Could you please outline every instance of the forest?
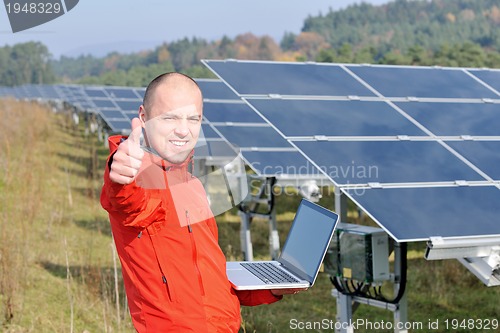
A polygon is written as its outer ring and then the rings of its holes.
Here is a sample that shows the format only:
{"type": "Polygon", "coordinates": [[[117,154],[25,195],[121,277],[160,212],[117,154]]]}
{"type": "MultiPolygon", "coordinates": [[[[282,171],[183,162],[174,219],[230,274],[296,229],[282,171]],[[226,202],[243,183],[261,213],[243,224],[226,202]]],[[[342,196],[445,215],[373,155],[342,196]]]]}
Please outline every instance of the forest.
{"type": "Polygon", "coordinates": [[[385,64],[422,66],[429,65],[456,67],[477,67],[500,68],[500,6],[497,0],[396,0],[379,6],[363,3],[352,5],[344,9],[305,18],[301,31],[297,34],[287,31],[279,42],[268,36],[257,36],[251,33],[241,34],[232,39],[226,36],[210,41],[196,37],[164,42],[153,49],[136,53],[122,54],[114,51],[103,57],[96,57],[88,54],[77,57],[62,56],[55,60],[46,46],[38,42],[29,42],[0,48],[0,85],[11,86],[29,83],[69,83],[129,86],[144,86],[158,73],[168,71],[179,71],[198,78],[210,78],[214,75],[200,63],[200,59],[236,59],[255,60],[385,64]]]}

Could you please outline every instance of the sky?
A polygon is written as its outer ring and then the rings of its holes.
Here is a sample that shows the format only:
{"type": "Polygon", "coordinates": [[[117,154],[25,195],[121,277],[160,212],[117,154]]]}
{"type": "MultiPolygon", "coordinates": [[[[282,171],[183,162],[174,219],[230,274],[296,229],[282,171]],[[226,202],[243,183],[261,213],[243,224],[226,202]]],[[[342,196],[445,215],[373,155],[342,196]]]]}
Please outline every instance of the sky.
{"type": "MultiPolygon", "coordinates": [[[[269,35],[279,42],[286,32],[300,33],[304,20],[309,16],[328,13],[330,8],[335,11],[362,1],[360,0],[217,0],[210,1],[199,0],[80,0],[78,4],[69,12],[49,22],[21,32],[13,33],[8,20],[6,7],[0,6],[0,47],[31,41],[39,41],[46,45],[53,56],[58,59],[60,55],[75,56],[82,54],[90,54],[102,56],[112,51],[127,52],[135,52],[146,49],[152,49],[164,42],[171,42],[184,38],[198,37],[211,41],[219,39],[225,35],[232,38],[240,34],[250,32],[258,36],[269,35]]],[[[386,3],[390,0],[365,0],[365,2],[377,5],[386,3]]]]}

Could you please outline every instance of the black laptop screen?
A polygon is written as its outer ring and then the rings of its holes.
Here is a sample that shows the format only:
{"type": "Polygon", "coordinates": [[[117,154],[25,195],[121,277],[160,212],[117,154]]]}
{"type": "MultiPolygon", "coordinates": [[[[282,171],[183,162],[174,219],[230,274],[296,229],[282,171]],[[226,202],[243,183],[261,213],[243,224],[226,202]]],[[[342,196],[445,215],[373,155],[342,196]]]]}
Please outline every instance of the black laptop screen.
{"type": "Polygon", "coordinates": [[[306,200],[302,200],[280,256],[279,261],[300,277],[311,282],[315,280],[318,269],[321,264],[331,239],[338,217],[336,214],[320,206],[306,200]]]}

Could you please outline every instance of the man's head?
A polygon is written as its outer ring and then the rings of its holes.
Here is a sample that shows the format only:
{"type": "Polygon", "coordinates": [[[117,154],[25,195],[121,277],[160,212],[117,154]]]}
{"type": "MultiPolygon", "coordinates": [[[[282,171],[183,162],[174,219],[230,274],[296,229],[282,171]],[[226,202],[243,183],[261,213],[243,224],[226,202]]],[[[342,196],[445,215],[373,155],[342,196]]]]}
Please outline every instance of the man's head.
{"type": "Polygon", "coordinates": [[[166,73],[155,78],[149,85],[146,90],[143,102],[139,110],[139,117],[145,130],[146,144],[157,152],[161,157],[174,164],[179,164],[185,161],[197,142],[201,128],[203,101],[202,94],[196,82],[188,76],[178,73],[166,73]]]}

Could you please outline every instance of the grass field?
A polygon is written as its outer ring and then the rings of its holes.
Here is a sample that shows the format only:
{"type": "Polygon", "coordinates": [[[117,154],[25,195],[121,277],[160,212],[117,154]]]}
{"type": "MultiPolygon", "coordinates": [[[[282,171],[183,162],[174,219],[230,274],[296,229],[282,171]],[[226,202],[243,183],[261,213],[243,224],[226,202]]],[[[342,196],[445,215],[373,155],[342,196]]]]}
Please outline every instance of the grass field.
{"type": "MultiPolygon", "coordinates": [[[[74,127],[64,114],[55,114],[50,109],[31,103],[0,100],[0,332],[133,332],[125,303],[119,264],[115,254],[107,217],[99,203],[99,195],[107,150],[94,134],[87,136],[81,127],[74,127]]],[[[422,323],[422,328],[411,332],[500,332],[496,330],[445,327],[446,320],[493,319],[500,319],[500,288],[487,288],[456,261],[427,261],[423,259],[424,244],[410,244],[408,271],[408,316],[411,323],[422,323]],[[439,321],[437,329],[428,329],[428,323],[439,321]]],[[[271,305],[241,308],[243,321],[241,332],[329,332],[333,330],[321,328],[308,330],[295,329],[300,324],[336,320],[336,299],[331,296],[332,285],[326,273],[321,273],[315,286],[306,292],[286,297],[281,301],[271,305]]],[[[230,212],[218,217],[221,247],[228,258],[241,260],[238,217],[230,212]]],[[[284,239],[300,196],[277,196],[278,223],[282,242],[284,239]]],[[[268,257],[267,233],[268,229],[266,221],[255,221],[252,226],[254,253],[259,259],[268,257]]],[[[392,312],[362,305],[355,311],[354,318],[373,322],[392,321],[392,312]]],[[[333,198],[325,196],[320,203],[333,209],[333,198]]],[[[355,332],[390,332],[390,330],[372,330],[360,329],[355,332]]],[[[360,222],[353,212],[348,222],[360,222]]]]}

